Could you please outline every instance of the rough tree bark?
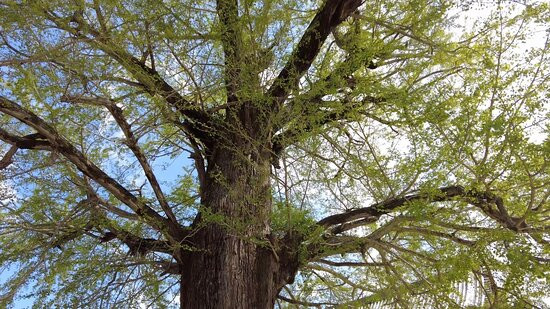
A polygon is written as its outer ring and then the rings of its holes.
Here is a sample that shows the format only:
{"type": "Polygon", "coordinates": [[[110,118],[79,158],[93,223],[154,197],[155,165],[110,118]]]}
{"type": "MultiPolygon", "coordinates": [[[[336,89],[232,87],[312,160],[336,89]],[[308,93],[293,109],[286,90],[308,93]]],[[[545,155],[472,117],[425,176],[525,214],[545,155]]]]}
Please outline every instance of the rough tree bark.
{"type": "Polygon", "coordinates": [[[292,280],[297,268],[297,259],[276,244],[270,230],[271,193],[269,180],[271,152],[262,145],[258,148],[248,147],[242,143],[242,137],[235,137],[236,143],[217,147],[210,156],[202,198],[203,214],[193,222],[197,232],[188,240],[194,248],[183,252],[183,266],[181,270],[181,308],[272,308],[279,291],[288,281],[292,280]],[[252,150],[249,154],[241,150],[248,148],[252,150]]]}
{"type": "Polygon", "coordinates": [[[360,6],[361,2],[356,0],[330,0],[325,2],[310,23],[287,63],[273,83],[265,98],[270,104],[241,101],[239,95],[240,87],[253,81],[242,76],[241,67],[246,64],[241,46],[241,30],[239,24],[238,2],[233,0],[217,0],[217,8],[222,27],[222,40],[225,58],[225,75],[228,103],[237,107],[226,110],[227,132],[217,132],[219,137],[211,145],[206,156],[208,164],[201,194],[203,210],[193,224],[196,231],[189,240],[194,250],[182,252],[181,283],[181,308],[272,308],[279,291],[286,284],[292,281],[299,265],[297,253],[299,234],[293,237],[289,235],[281,239],[271,235],[269,218],[271,210],[270,173],[270,164],[279,151],[273,147],[272,132],[275,128],[272,120],[292,90],[296,88],[298,80],[308,69],[331,31],[360,6]],[[203,219],[205,212],[219,216],[219,222],[203,219]]]}
{"type": "Polygon", "coordinates": [[[278,125],[271,122],[292,90],[296,88],[298,80],[308,69],[331,31],[357,9],[361,2],[356,0],[327,0],[314,17],[286,64],[265,96],[265,103],[241,102],[239,96],[240,86],[252,82],[241,75],[240,67],[246,63],[241,48],[241,36],[238,19],[238,2],[231,0],[217,0],[218,15],[223,26],[222,40],[226,62],[225,74],[228,103],[237,106],[234,110],[228,109],[226,119],[232,129],[214,142],[207,156],[208,166],[202,190],[202,204],[205,210],[221,216],[222,222],[208,223],[202,228],[200,215],[193,224],[199,230],[189,239],[195,250],[183,252],[181,295],[182,308],[272,308],[280,289],[286,284],[292,281],[299,265],[297,251],[299,240],[289,235],[281,239],[271,235],[269,218],[271,210],[270,175],[270,165],[273,155],[279,152],[273,149],[272,132],[278,125]]]}

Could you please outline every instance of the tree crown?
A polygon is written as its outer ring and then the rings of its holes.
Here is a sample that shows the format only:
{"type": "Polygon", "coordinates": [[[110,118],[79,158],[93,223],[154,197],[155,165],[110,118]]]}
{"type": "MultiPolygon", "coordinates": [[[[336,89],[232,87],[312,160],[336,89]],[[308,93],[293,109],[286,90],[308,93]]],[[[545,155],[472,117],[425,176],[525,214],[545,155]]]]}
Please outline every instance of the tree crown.
{"type": "Polygon", "coordinates": [[[423,296],[438,304],[457,306],[467,303],[456,291],[459,282],[479,282],[487,306],[537,305],[548,286],[548,222],[550,177],[548,25],[550,10],[547,3],[497,3],[474,22],[467,20],[479,6],[427,0],[362,2],[357,0],[295,1],[34,1],[0,1],[0,137],[1,141],[0,258],[3,274],[0,304],[12,304],[15,298],[32,298],[38,307],[65,306],[107,306],[148,304],[161,308],[173,306],[183,251],[200,250],[187,240],[202,227],[212,224],[273,251],[278,259],[289,252],[298,256],[296,281],[281,290],[278,306],[366,305],[386,300],[402,306],[423,296]],[[250,209],[232,217],[202,202],[211,182],[237,196],[250,209]],[[255,175],[243,183],[253,188],[265,181],[269,186],[270,209],[252,210],[263,198],[261,190],[237,188],[221,165],[223,160],[239,173],[255,175]]]}

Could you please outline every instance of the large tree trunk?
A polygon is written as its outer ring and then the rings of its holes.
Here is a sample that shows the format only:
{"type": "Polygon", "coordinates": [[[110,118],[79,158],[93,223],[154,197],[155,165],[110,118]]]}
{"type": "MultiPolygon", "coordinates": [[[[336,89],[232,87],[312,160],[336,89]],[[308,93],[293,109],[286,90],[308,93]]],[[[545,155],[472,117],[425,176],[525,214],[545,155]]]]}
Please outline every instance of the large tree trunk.
{"type": "Polygon", "coordinates": [[[265,151],[252,152],[248,154],[244,151],[218,147],[210,157],[205,185],[202,194],[202,204],[204,208],[201,212],[200,219],[195,222],[196,232],[188,241],[194,249],[185,251],[182,265],[181,294],[181,308],[273,308],[278,293],[282,286],[293,278],[297,265],[289,260],[286,255],[278,257],[285,250],[276,250],[281,247],[272,240],[269,222],[271,207],[271,196],[269,180],[270,172],[270,154],[265,151]]]}

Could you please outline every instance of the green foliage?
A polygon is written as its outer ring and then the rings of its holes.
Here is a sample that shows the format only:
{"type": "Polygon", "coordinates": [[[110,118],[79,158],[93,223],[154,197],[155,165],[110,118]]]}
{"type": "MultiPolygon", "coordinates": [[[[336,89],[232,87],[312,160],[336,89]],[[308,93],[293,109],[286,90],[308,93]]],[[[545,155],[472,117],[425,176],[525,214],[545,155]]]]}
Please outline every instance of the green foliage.
{"type": "Polygon", "coordinates": [[[14,137],[37,133],[33,117],[8,114],[0,101],[0,154],[7,159],[0,161],[0,307],[26,297],[36,302],[34,308],[137,307],[146,304],[156,308],[173,308],[179,278],[162,268],[177,254],[154,250],[136,254],[122,236],[108,241],[109,232],[122,230],[140,238],[172,242],[173,249],[196,250],[187,240],[202,229],[216,224],[232,236],[278,251],[267,238],[300,239],[300,243],[287,245],[297,252],[300,269],[294,284],[286,286],[281,295],[294,300],[342,307],[365,306],[391,298],[396,307],[407,307],[423,294],[444,309],[468,306],[458,297],[457,282],[476,281],[484,285],[485,306],[519,308],[538,302],[550,286],[548,233],[550,142],[548,29],[550,5],[543,2],[499,2],[485,8],[472,2],[416,0],[367,2],[330,31],[303,73],[297,68],[308,61],[302,59],[287,72],[297,81],[284,86],[283,102],[269,95],[283,67],[296,56],[292,53],[324,1],[237,1],[235,21],[224,22],[213,1],[6,1],[0,1],[0,94],[43,119],[60,137],[43,136],[32,142],[66,140],[90,164],[106,173],[92,178],[84,167],[75,165],[74,154],[65,147],[21,148],[8,159],[14,137]],[[164,217],[166,203],[187,235],[175,246],[165,226],[159,228],[134,205],[144,205],[164,217]],[[362,215],[348,221],[322,225],[322,217],[363,209],[362,215]],[[221,209],[202,203],[216,193],[231,209],[221,209]],[[457,185],[467,192],[448,198],[440,188],[457,185]],[[379,205],[411,196],[419,197],[387,210],[379,205]],[[121,187],[105,186],[106,176],[121,187]],[[157,180],[147,174],[147,164],[157,180]]]}
{"type": "Polygon", "coordinates": [[[291,231],[299,235],[304,235],[305,237],[309,237],[311,233],[316,230],[316,222],[314,218],[308,210],[299,209],[284,202],[276,202],[274,205],[271,216],[271,220],[272,230],[276,233],[284,234],[286,232],[291,231]]]}

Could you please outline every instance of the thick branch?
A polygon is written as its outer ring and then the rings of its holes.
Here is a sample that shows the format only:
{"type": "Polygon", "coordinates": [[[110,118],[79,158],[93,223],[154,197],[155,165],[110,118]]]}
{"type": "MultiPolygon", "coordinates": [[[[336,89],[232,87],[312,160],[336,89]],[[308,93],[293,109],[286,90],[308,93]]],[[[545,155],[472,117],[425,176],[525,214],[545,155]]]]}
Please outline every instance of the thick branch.
{"type": "Polygon", "coordinates": [[[16,103],[4,97],[0,96],[0,112],[4,113],[13,117],[33,128],[48,141],[51,147],[65,157],[72,163],[83,173],[95,181],[114,195],[114,196],[127,205],[154,228],[160,232],[165,234],[168,232],[167,236],[177,242],[181,233],[181,229],[165,231],[167,225],[170,227],[170,222],[141,201],[115,180],[90,161],[66,139],[59,134],[56,129],[48,124],[42,119],[35,114],[25,109],[16,103]]]}
{"type": "Polygon", "coordinates": [[[92,195],[78,202],[74,209],[89,208],[93,213],[91,219],[82,227],[75,226],[72,224],[66,224],[64,220],[42,224],[32,224],[24,222],[22,228],[43,234],[49,237],[48,243],[48,247],[52,248],[56,247],[62,249],[63,245],[85,234],[92,235],[88,232],[95,228],[101,230],[105,228],[110,231],[98,239],[102,242],[107,242],[113,239],[117,238],[129,247],[131,254],[139,254],[144,255],[149,252],[160,252],[169,254],[173,254],[174,251],[168,242],[149,238],[143,238],[116,227],[112,224],[103,212],[95,210],[100,202],[97,197],[92,195]],[[102,220],[97,220],[98,215],[102,220]]]}
{"type": "Polygon", "coordinates": [[[99,217],[100,220],[91,220],[89,224],[88,222],[87,229],[94,227],[100,230],[104,228],[108,230],[103,236],[99,238],[100,242],[108,242],[114,239],[118,239],[126,245],[128,246],[130,255],[145,255],[149,252],[157,252],[166,253],[172,255],[177,251],[175,246],[171,246],[169,242],[163,240],[159,240],[151,238],[143,238],[133,234],[115,225],[107,216],[104,210],[99,207],[102,203],[101,198],[97,195],[89,185],[88,181],[85,179],[85,186],[88,197],[80,202],[78,204],[90,204],[92,213],[95,217],[99,217]]]}
{"type": "MultiPolygon", "coordinates": [[[[12,134],[1,128],[0,129],[0,140],[5,142],[20,149],[50,150],[52,150],[48,141],[39,134],[34,133],[24,136],[17,136],[12,134]]],[[[0,105],[4,97],[0,96],[0,105]]]]}
{"type": "Polygon", "coordinates": [[[208,129],[208,125],[211,125],[211,117],[206,113],[196,107],[165,81],[155,69],[149,67],[124,49],[119,47],[118,44],[110,40],[107,33],[102,33],[92,27],[80,16],[76,14],[69,20],[60,18],[47,11],[46,16],[60,28],[87,42],[94,47],[100,49],[115,60],[129,72],[149,94],[153,96],[157,95],[163,98],[170,106],[174,108],[183,116],[190,121],[185,122],[187,130],[197,138],[207,142],[209,138],[208,129]],[[77,23],[78,27],[74,28],[69,25],[71,23],[77,23]],[[91,39],[84,34],[91,35],[91,39]]]}
{"type": "MultiPolygon", "coordinates": [[[[322,97],[329,94],[325,90],[330,89],[356,88],[356,81],[352,76],[354,72],[363,67],[373,70],[379,66],[373,62],[373,58],[379,58],[379,56],[373,57],[369,51],[364,48],[359,48],[348,54],[348,55],[344,60],[330,68],[330,73],[326,76],[318,80],[311,86],[307,92],[299,95],[293,101],[289,102],[287,110],[294,110],[301,102],[305,102],[308,104],[321,102],[322,97]]],[[[316,111],[318,106],[315,105],[311,106],[312,111],[316,111]]]]}
{"type": "Polygon", "coordinates": [[[281,152],[288,146],[300,141],[303,137],[316,130],[328,125],[337,123],[341,121],[351,120],[357,117],[358,112],[369,117],[375,117],[362,111],[370,103],[376,104],[384,101],[385,99],[368,96],[359,102],[343,101],[339,103],[340,108],[329,110],[320,110],[319,107],[325,102],[320,98],[323,96],[316,96],[307,101],[307,107],[303,110],[294,113],[300,116],[294,117],[290,117],[295,124],[273,137],[272,141],[273,145],[272,148],[274,157],[274,161],[276,161],[281,152]]]}
{"type": "Polygon", "coordinates": [[[120,229],[116,229],[112,227],[109,227],[109,232],[105,233],[103,237],[99,240],[102,242],[106,242],[110,241],[114,239],[118,239],[126,245],[130,249],[130,254],[135,255],[145,255],[149,252],[158,252],[170,254],[172,255],[175,250],[168,242],[151,238],[142,238],[120,229]]]}
{"type": "Polygon", "coordinates": [[[301,76],[308,70],[321,48],[326,39],[332,30],[354,12],[361,4],[361,0],[327,0],[308,26],[300,41],[293,51],[288,62],[275,80],[269,91],[269,96],[273,99],[272,110],[277,112],[292,90],[295,89],[301,76]]]}
{"type": "MultiPolygon", "coordinates": [[[[318,224],[324,226],[329,226],[341,224],[369,217],[373,217],[377,218],[384,214],[386,214],[398,207],[403,205],[408,202],[429,199],[429,197],[420,193],[397,198],[390,199],[383,202],[377,203],[369,207],[357,209],[343,213],[327,217],[319,221],[318,224]]],[[[453,186],[440,189],[442,195],[430,198],[430,201],[434,202],[448,200],[460,195],[465,190],[461,187],[456,186],[453,186]]]]}
{"type": "Polygon", "coordinates": [[[0,161],[0,170],[4,169],[10,165],[13,161],[13,157],[16,153],[18,149],[27,149],[48,150],[52,150],[47,140],[41,139],[40,134],[31,134],[21,137],[13,135],[6,131],[0,128],[0,140],[12,145],[8,151],[4,155],[0,161]]]}
{"type": "Polygon", "coordinates": [[[156,263],[160,266],[164,273],[177,275],[181,275],[181,272],[180,265],[177,263],[165,260],[161,261],[159,261],[156,263]]]}
{"type": "Polygon", "coordinates": [[[240,81],[241,53],[241,45],[238,12],[238,0],[216,0],[217,11],[222,27],[222,43],[224,52],[225,66],[225,78],[228,100],[229,102],[233,102],[237,100],[236,96],[238,91],[240,81]]]}
{"type": "Polygon", "coordinates": [[[109,111],[123,132],[126,138],[126,144],[134,154],[141,166],[159,202],[162,209],[173,224],[177,225],[177,220],[167,201],[158,181],[157,180],[152,168],[147,159],[147,158],[138,145],[138,142],[130,126],[125,117],[121,108],[116,105],[112,100],[97,98],[74,97],[65,96],[61,99],[69,102],[82,103],[105,106],[109,111]]]}
{"type": "Polygon", "coordinates": [[[126,137],[126,143],[138,160],[159,202],[162,209],[172,223],[177,225],[177,220],[166,199],[158,181],[157,180],[152,168],[149,163],[146,157],[138,146],[137,141],[130,127],[123,114],[122,109],[117,106],[114,103],[107,106],[108,109],[111,113],[122,130],[126,137]]]}
{"type": "Polygon", "coordinates": [[[14,145],[15,146],[11,146],[10,148],[3,157],[0,161],[0,170],[4,169],[10,165],[13,161],[12,159],[15,154],[19,148],[18,147],[14,145]]]}
{"type": "Polygon", "coordinates": [[[392,211],[397,208],[413,201],[424,201],[429,203],[456,200],[457,199],[467,202],[477,207],[484,213],[506,227],[516,231],[521,231],[528,226],[519,218],[509,216],[504,206],[501,198],[489,192],[480,192],[473,190],[467,190],[461,186],[447,186],[439,189],[438,193],[434,195],[430,195],[422,193],[413,194],[402,197],[390,199],[373,205],[369,207],[357,209],[343,213],[330,216],[319,221],[318,224],[327,227],[348,224],[357,220],[368,218],[377,218],[392,211]],[[496,209],[492,206],[496,204],[496,209]]]}

